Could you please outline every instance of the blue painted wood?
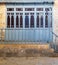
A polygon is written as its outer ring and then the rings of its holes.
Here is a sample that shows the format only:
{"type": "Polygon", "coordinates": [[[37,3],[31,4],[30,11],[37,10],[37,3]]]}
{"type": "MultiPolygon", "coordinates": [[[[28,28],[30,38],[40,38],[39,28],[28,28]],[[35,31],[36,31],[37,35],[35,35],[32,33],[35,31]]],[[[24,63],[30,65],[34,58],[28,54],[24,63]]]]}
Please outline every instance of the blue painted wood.
{"type": "Polygon", "coordinates": [[[25,29],[13,30],[7,30],[5,31],[6,35],[5,36],[5,40],[11,41],[15,41],[26,42],[52,42],[53,41],[52,34],[49,30],[48,28],[44,30],[42,29],[25,29]]]}

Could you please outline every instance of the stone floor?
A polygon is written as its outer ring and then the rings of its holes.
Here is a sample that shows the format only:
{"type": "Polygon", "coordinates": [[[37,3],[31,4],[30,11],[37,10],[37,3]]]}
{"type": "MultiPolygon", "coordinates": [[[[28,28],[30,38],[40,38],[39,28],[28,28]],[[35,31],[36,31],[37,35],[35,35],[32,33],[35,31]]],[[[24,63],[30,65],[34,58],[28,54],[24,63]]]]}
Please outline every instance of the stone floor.
{"type": "Polygon", "coordinates": [[[51,57],[7,57],[3,58],[5,57],[0,57],[0,65],[58,65],[58,58],[54,57],[55,58],[51,57]]]}

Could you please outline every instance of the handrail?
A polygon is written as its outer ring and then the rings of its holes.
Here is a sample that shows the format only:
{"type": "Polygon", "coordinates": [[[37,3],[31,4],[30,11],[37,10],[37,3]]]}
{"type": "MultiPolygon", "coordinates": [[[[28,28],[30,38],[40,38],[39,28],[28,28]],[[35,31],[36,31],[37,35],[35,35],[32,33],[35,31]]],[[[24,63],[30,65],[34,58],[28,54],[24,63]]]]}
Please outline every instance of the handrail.
{"type": "Polygon", "coordinates": [[[58,36],[56,33],[52,32],[52,34],[56,36],[57,38],[58,36]]]}
{"type": "Polygon", "coordinates": [[[55,33],[51,31],[54,36],[52,37],[54,38],[55,35],[55,39],[56,40],[52,39],[56,42],[52,42],[55,44],[52,44],[53,47],[56,52],[57,50],[57,43],[56,45],[57,41],[56,43],[58,36],[56,33],[55,33]]]}

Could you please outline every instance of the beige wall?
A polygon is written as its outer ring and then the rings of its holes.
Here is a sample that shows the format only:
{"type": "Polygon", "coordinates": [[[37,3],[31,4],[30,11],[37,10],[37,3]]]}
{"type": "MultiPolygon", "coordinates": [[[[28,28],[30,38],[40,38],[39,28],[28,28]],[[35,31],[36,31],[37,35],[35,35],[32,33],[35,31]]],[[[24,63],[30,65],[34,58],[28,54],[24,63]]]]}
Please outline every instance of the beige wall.
{"type": "Polygon", "coordinates": [[[0,28],[5,28],[6,24],[5,21],[6,23],[6,15],[5,11],[6,13],[6,8],[5,4],[0,4],[0,28]]]}
{"type": "Polygon", "coordinates": [[[54,6],[53,15],[54,13],[54,26],[53,24],[54,30],[54,34],[55,32],[58,36],[58,1],[56,0],[54,6]]]}

